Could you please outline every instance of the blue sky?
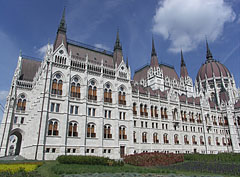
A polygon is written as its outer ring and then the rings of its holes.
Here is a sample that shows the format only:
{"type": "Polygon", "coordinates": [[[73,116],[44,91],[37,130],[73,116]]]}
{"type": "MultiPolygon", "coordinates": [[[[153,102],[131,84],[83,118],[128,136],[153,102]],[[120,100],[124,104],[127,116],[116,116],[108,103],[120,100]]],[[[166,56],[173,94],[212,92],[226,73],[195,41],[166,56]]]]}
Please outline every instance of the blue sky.
{"type": "Polygon", "coordinates": [[[184,56],[189,74],[194,80],[201,65],[205,60],[206,49],[205,48],[205,39],[208,38],[210,48],[213,54],[214,58],[225,64],[234,75],[237,85],[240,85],[240,77],[239,73],[240,61],[240,0],[152,0],[150,1],[142,0],[53,0],[49,1],[45,0],[38,1],[24,0],[0,0],[0,51],[1,55],[0,66],[0,77],[1,81],[0,88],[0,103],[4,106],[6,96],[9,90],[20,50],[23,54],[39,58],[43,58],[44,46],[48,43],[54,43],[58,25],[60,21],[64,5],[66,7],[67,37],[74,40],[95,46],[102,47],[106,49],[112,50],[115,42],[117,27],[120,31],[120,38],[123,48],[124,57],[128,57],[133,74],[135,70],[150,62],[151,46],[151,42],[152,36],[154,36],[159,62],[167,63],[174,66],[178,74],[180,69],[180,49],[183,49],[184,56]]]}

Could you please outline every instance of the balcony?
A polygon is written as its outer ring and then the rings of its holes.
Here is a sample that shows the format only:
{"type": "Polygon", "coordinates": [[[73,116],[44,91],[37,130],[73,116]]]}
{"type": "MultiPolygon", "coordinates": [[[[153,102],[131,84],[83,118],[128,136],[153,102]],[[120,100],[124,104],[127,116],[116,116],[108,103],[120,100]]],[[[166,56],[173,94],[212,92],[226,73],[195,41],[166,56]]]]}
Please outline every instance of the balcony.
{"type": "Polygon", "coordinates": [[[204,145],[204,142],[200,142],[201,145],[204,145]]]}
{"type": "Polygon", "coordinates": [[[104,134],[104,138],[109,139],[113,138],[112,137],[112,134],[104,134]]]}
{"type": "Polygon", "coordinates": [[[126,105],[126,101],[124,100],[119,100],[119,104],[122,105],[126,105]]]}
{"type": "Polygon", "coordinates": [[[104,102],[107,103],[112,103],[112,98],[104,98],[104,102]]]}
{"type": "Polygon", "coordinates": [[[192,142],[194,143],[192,144],[197,145],[197,142],[195,141],[192,142]]]}
{"type": "Polygon", "coordinates": [[[198,119],[197,122],[198,123],[202,123],[202,120],[198,119]]]}
{"type": "Polygon", "coordinates": [[[212,122],[214,123],[212,124],[217,126],[217,122],[212,122]]]}
{"type": "Polygon", "coordinates": [[[96,101],[97,100],[97,96],[89,95],[88,94],[88,99],[91,100],[96,101]]]}
{"type": "Polygon", "coordinates": [[[155,114],[155,118],[158,118],[158,114],[155,114]]]}
{"type": "Polygon", "coordinates": [[[179,140],[177,140],[176,139],[175,144],[179,144],[179,140]]]}
{"type": "Polygon", "coordinates": [[[219,142],[215,143],[218,145],[216,146],[220,146],[220,143],[219,142]]]}
{"type": "Polygon", "coordinates": [[[144,113],[146,118],[147,116],[148,118],[148,113],[147,112],[144,113]]]}
{"type": "Polygon", "coordinates": [[[133,115],[137,115],[137,111],[134,111],[133,109],[133,115]]]}
{"type": "Polygon", "coordinates": [[[140,112],[140,115],[143,116],[144,114],[144,112],[140,112]]]}
{"type": "Polygon", "coordinates": [[[164,143],[164,144],[168,144],[169,142],[169,140],[165,140],[164,143]]]}
{"type": "Polygon", "coordinates": [[[95,138],[96,137],[96,133],[87,133],[87,137],[91,138],[95,138]]]}

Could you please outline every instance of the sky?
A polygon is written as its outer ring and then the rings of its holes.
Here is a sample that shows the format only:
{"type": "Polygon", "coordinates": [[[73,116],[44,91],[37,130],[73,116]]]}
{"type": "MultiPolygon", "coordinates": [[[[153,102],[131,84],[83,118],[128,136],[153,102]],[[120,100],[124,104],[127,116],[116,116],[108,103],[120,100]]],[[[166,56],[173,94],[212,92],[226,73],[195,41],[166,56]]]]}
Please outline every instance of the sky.
{"type": "MultiPolygon", "coordinates": [[[[30,0],[0,0],[0,80],[2,81],[0,85],[0,104],[4,106],[6,98],[8,94],[20,51],[25,55],[39,58],[43,58],[47,43],[53,44],[55,39],[58,26],[60,22],[64,6],[66,8],[67,38],[108,50],[113,50],[117,29],[120,31],[120,39],[123,49],[124,58],[128,57],[133,77],[134,71],[149,63],[150,63],[152,37],[154,36],[155,46],[159,62],[166,63],[174,66],[178,74],[180,70],[180,51],[182,48],[189,75],[195,80],[198,70],[206,59],[206,39],[207,39],[214,58],[224,64],[234,76],[237,86],[240,86],[240,76],[239,72],[240,64],[240,0],[234,0],[139,0],[47,0],[36,1],[30,0]]],[[[0,117],[2,117],[2,113],[0,109],[0,117]]]]}

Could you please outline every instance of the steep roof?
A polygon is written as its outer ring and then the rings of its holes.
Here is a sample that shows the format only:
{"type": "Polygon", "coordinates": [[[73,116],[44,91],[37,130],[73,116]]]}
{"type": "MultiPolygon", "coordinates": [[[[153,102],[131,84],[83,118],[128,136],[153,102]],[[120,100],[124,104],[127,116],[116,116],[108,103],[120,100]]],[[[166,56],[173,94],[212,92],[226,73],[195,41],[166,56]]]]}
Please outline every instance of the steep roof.
{"type": "Polygon", "coordinates": [[[75,41],[69,39],[67,40],[68,48],[68,53],[72,52],[72,54],[73,58],[85,61],[87,53],[88,55],[88,60],[93,63],[101,65],[102,60],[103,58],[103,65],[109,67],[114,68],[113,57],[113,53],[109,51],[85,44],[75,41]]]}
{"type": "Polygon", "coordinates": [[[32,81],[33,81],[33,79],[38,70],[41,65],[41,61],[37,61],[32,59],[29,59],[25,57],[26,58],[22,58],[21,67],[20,75],[19,80],[32,81]]]}
{"type": "Polygon", "coordinates": [[[164,64],[161,64],[159,65],[163,72],[163,76],[166,77],[167,76],[172,79],[176,78],[174,79],[179,80],[179,78],[173,66],[168,65],[164,64]]]}

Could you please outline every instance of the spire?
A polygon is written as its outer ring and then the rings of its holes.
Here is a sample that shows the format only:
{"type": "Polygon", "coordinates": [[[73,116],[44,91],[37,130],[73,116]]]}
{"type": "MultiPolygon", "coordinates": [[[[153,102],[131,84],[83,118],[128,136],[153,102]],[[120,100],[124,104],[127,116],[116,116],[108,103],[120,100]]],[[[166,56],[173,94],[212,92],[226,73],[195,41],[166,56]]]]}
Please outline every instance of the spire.
{"type": "Polygon", "coordinates": [[[126,59],[126,63],[127,69],[129,67],[128,64],[128,56],[126,59]]]}
{"type": "Polygon", "coordinates": [[[63,12],[62,16],[58,30],[60,30],[66,32],[66,28],[65,15],[65,6],[63,12]]]}
{"type": "Polygon", "coordinates": [[[181,67],[184,66],[186,66],[184,59],[182,49],[181,51],[181,67]]]}
{"type": "Polygon", "coordinates": [[[120,43],[119,32],[119,28],[117,31],[117,35],[115,44],[114,49],[115,51],[117,49],[122,50],[122,47],[120,43]]]}
{"type": "Polygon", "coordinates": [[[159,65],[157,55],[155,49],[154,40],[152,36],[152,45],[151,60],[150,65],[151,67],[155,67],[155,68],[159,67],[159,65]]]}
{"type": "Polygon", "coordinates": [[[181,51],[181,65],[180,76],[184,78],[188,76],[188,73],[184,59],[182,49],[181,51]]]}
{"type": "Polygon", "coordinates": [[[206,39],[207,54],[206,55],[207,60],[212,60],[213,59],[212,54],[209,47],[208,42],[206,39]]]}
{"type": "Polygon", "coordinates": [[[152,51],[151,56],[157,56],[155,49],[154,40],[153,36],[152,39],[152,51]]]}
{"type": "Polygon", "coordinates": [[[66,29],[65,13],[65,6],[64,8],[61,20],[58,28],[57,33],[56,39],[53,46],[53,51],[54,51],[63,43],[66,48],[67,48],[67,44],[66,29]]]}

